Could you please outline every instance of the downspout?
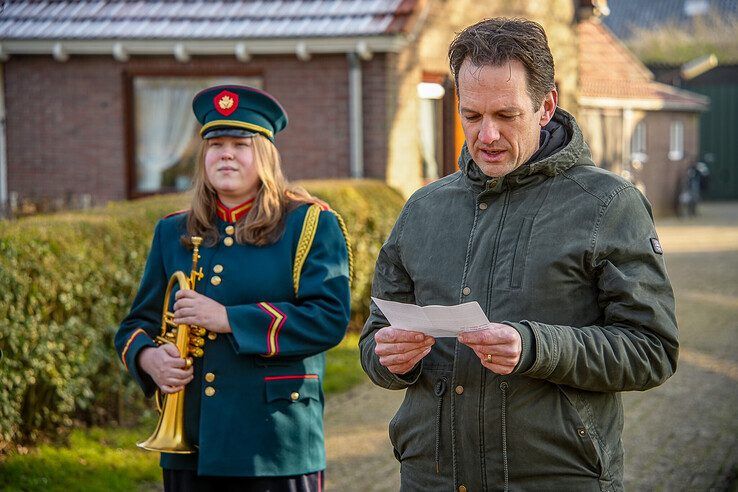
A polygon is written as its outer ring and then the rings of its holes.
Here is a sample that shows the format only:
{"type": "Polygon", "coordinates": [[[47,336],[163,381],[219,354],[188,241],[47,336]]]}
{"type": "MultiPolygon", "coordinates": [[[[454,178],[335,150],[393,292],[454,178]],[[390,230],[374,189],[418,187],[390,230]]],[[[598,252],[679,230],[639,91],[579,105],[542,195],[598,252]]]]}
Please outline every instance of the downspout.
{"type": "Polygon", "coordinates": [[[9,207],[8,200],[7,171],[6,129],[6,114],[5,101],[4,78],[4,63],[0,62],[0,218],[2,218],[5,207],[9,207]]]}
{"type": "Polygon", "coordinates": [[[362,79],[361,60],[357,54],[353,52],[347,54],[349,69],[349,120],[350,142],[350,177],[358,179],[364,177],[363,146],[363,130],[362,79]]]}

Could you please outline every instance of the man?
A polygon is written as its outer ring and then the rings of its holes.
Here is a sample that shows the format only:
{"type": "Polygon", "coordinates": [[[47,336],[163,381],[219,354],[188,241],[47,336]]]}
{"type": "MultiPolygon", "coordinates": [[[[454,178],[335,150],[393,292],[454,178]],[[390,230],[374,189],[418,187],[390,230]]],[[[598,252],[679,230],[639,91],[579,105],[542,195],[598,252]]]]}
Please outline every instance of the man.
{"type": "Polygon", "coordinates": [[[404,401],[388,428],[401,469],[402,490],[619,490],[623,489],[622,406],[619,391],[649,389],[662,383],[675,371],[678,345],[672,292],[647,201],[630,183],[594,165],[573,116],[558,108],[552,57],[543,28],[532,21],[499,19],[485,20],[462,31],[450,45],[449,56],[459,95],[459,109],[466,142],[460,158],[460,171],[420,189],[408,201],[378,257],[373,286],[374,297],[421,305],[452,305],[476,300],[493,323],[484,330],[440,339],[390,326],[374,304],[361,337],[362,367],[377,385],[391,389],[407,389],[404,401]]]}

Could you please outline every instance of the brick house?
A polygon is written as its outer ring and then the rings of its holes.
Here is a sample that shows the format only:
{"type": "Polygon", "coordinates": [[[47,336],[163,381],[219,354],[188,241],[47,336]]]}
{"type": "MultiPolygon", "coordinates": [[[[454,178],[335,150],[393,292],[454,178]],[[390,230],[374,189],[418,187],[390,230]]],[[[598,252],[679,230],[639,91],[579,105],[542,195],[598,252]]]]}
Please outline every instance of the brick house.
{"type": "Polygon", "coordinates": [[[231,81],[261,87],[277,96],[291,117],[288,129],[277,138],[289,179],[364,177],[385,180],[408,194],[432,178],[455,171],[457,153],[463,141],[456,115],[454,90],[447,66],[446,50],[456,31],[480,19],[497,15],[522,16],[541,22],[547,30],[555,59],[562,106],[577,113],[577,20],[602,1],[566,0],[508,2],[504,1],[440,0],[222,0],[217,2],[105,0],[24,1],[7,0],[0,14],[0,120],[5,123],[0,134],[0,204],[12,199],[40,200],[85,197],[94,204],[183,189],[189,185],[197,138],[188,102],[199,87],[231,81]]]}
{"type": "Polygon", "coordinates": [[[686,174],[687,168],[697,160],[699,149],[699,121],[701,113],[709,109],[709,99],[701,95],[656,82],[652,73],[625,47],[597,17],[579,23],[579,67],[580,85],[578,117],[595,162],[600,166],[622,175],[638,186],[648,197],[657,215],[673,214],[676,207],[678,193],[686,174]]]}

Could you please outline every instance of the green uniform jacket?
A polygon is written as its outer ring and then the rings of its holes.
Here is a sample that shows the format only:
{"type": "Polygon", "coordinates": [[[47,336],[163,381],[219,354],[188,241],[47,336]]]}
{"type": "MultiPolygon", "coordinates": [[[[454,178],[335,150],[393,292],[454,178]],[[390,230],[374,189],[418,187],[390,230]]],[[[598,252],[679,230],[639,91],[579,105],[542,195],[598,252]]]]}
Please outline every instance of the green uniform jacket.
{"type": "Polygon", "coordinates": [[[460,163],[462,170],[422,188],[409,199],[377,259],[373,288],[374,297],[421,305],[452,305],[477,300],[490,320],[512,324],[522,335],[522,358],[512,375],[500,376],[484,368],[471,349],[452,338],[438,339],[431,352],[410,373],[399,377],[380,365],[375,352],[374,332],[389,324],[374,304],[360,340],[363,368],[376,385],[391,389],[406,389],[405,399],[389,426],[390,438],[401,465],[402,490],[487,490],[622,490],[623,467],[621,391],[649,389],[664,382],[675,371],[678,348],[673,296],[647,201],[628,181],[594,166],[575,119],[559,108],[547,129],[567,132],[560,150],[534,163],[524,165],[502,178],[485,177],[464,148],[460,163]]]}
{"type": "MultiPolygon", "coordinates": [[[[202,475],[227,476],[287,476],[314,472],[325,468],[322,419],[324,398],[321,385],[325,364],[324,351],[341,342],[350,316],[349,269],[346,243],[336,215],[330,211],[320,211],[312,245],[298,274],[299,285],[296,294],[294,268],[296,253],[308,206],[302,205],[286,215],[284,235],[275,244],[261,247],[233,242],[226,231],[229,222],[217,219],[221,237],[216,246],[199,248],[204,276],[195,290],[225,305],[233,333],[206,339],[203,357],[194,359],[194,379],[185,389],[185,431],[190,441],[200,448],[194,456],[162,453],[161,465],[168,469],[195,469],[202,475]]],[[[149,397],[156,391],[154,381],[137,366],[136,358],[142,348],[154,346],[152,338],[160,334],[162,304],[168,278],[178,269],[190,275],[192,251],[182,246],[179,240],[186,231],[186,213],[161,220],[157,225],[151,249],[138,293],[129,314],[122,323],[115,338],[115,346],[129,372],[149,397]]]]}

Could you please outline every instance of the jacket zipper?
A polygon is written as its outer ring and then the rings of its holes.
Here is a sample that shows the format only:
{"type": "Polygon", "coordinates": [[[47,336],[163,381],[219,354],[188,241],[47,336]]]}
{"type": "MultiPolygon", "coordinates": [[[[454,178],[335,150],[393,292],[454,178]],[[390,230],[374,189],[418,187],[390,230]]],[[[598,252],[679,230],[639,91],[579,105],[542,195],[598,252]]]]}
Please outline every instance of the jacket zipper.
{"type": "Polygon", "coordinates": [[[446,389],[446,378],[442,377],[437,380],[434,390],[435,395],[438,397],[437,406],[436,425],[435,448],[435,464],[436,474],[440,474],[440,454],[441,432],[441,416],[443,396],[446,389]]]}
{"type": "Polygon", "coordinates": [[[508,383],[504,381],[500,383],[500,387],[502,395],[501,401],[502,406],[501,411],[502,439],[503,466],[504,474],[504,491],[507,492],[509,489],[509,475],[507,451],[507,438],[506,434],[507,430],[506,423],[506,415],[507,393],[508,383]]]}

